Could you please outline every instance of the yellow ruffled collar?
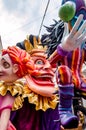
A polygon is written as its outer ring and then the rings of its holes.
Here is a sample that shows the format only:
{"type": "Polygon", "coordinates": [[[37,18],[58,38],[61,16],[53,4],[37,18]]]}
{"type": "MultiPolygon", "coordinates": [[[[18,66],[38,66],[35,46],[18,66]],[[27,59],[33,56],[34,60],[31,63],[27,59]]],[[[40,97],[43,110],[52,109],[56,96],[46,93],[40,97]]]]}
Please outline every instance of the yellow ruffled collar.
{"type": "Polygon", "coordinates": [[[13,82],[13,84],[9,85],[2,81],[0,83],[0,95],[5,96],[7,92],[11,92],[9,93],[13,96],[20,95],[23,93],[23,86],[24,86],[22,82],[20,81],[13,82]]]}
{"type": "Polygon", "coordinates": [[[42,96],[36,93],[29,89],[30,88],[26,85],[25,84],[24,89],[23,99],[27,97],[28,98],[28,102],[32,104],[35,104],[35,109],[37,110],[41,110],[45,111],[50,108],[55,109],[56,107],[59,102],[59,97],[57,95],[51,96],[53,97],[48,97],[42,96]]]}
{"type": "Polygon", "coordinates": [[[9,93],[16,98],[15,99],[12,109],[12,110],[16,110],[21,108],[23,104],[23,98],[22,97],[24,84],[20,81],[17,81],[15,82],[11,85],[7,85],[5,82],[1,81],[0,84],[0,95],[4,96],[8,93],[9,93]]]}

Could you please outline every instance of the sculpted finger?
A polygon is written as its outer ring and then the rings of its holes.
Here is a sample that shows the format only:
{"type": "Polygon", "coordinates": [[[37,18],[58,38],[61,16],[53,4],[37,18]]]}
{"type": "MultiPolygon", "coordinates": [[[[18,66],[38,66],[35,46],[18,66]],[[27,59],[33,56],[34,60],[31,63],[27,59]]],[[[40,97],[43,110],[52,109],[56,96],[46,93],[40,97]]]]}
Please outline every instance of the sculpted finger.
{"type": "Polygon", "coordinates": [[[80,28],[76,33],[74,36],[75,39],[79,37],[85,30],[86,26],[86,19],[80,28]]]}
{"type": "Polygon", "coordinates": [[[86,42],[86,36],[83,40],[83,42],[86,42]]]}
{"type": "Polygon", "coordinates": [[[77,40],[77,42],[81,43],[81,45],[84,39],[85,41],[86,36],[86,32],[83,32],[85,33],[81,33],[83,34],[79,36],[77,40]]]}
{"type": "Polygon", "coordinates": [[[70,38],[72,38],[75,34],[79,27],[81,22],[82,22],[83,18],[83,15],[82,14],[80,15],[79,16],[71,31],[70,34],[70,38]]]}
{"type": "Polygon", "coordinates": [[[84,38],[79,42],[77,42],[78,46],[78,47],[82,45],[82,43],[86,42],[86,37],[84,38]]]}

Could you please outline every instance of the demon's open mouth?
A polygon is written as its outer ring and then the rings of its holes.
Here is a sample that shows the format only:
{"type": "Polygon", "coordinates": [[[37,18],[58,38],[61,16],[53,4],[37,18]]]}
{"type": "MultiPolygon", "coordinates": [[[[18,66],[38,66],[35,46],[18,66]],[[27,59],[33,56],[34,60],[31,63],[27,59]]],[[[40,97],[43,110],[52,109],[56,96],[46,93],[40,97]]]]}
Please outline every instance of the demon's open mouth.
{"type": "Polygon", "coordinates": [[[34,77],[36,76],[31,76],[33,80],[36,84],[43,85],[54,86],[53,80],[53,76],[49,75],[40,75],[42,76],[38,76],[34,77]]]}

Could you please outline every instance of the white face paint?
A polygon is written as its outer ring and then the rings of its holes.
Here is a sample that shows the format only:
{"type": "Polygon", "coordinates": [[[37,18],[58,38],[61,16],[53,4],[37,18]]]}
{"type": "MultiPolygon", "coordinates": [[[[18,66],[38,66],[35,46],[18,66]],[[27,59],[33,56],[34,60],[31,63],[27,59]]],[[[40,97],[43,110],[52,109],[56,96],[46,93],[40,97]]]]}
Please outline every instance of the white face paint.
{"type": "Polygon", "coordinates": [[[6,55],[0,56],[0,80],[2,80],[6,82],[13,82],[14,80],[15,74],[13,70],[14,66],[14,65],[11,60],[8,54],[4,54],[6,55]]]}

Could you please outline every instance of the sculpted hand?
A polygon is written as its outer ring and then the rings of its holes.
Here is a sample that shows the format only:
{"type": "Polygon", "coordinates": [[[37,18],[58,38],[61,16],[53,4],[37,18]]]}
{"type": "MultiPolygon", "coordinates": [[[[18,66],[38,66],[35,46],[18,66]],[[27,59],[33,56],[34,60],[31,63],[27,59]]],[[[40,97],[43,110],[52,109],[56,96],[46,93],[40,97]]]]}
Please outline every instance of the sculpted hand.
{"type": "Polygon", "coordinates": [[[81,46],[82,43],[86,41],[86,20],[84,21],[82,25],[81,24],[81,23],[83,19],[83,15],[82,14],[80,15],[79,16],[76,22],[71,31],[67,37],[66,36],[64,40],[61,45],[60,43],[60,47],[61,46],[63,50],[68,51],[72,51],[77,48],[81,46]]]}

